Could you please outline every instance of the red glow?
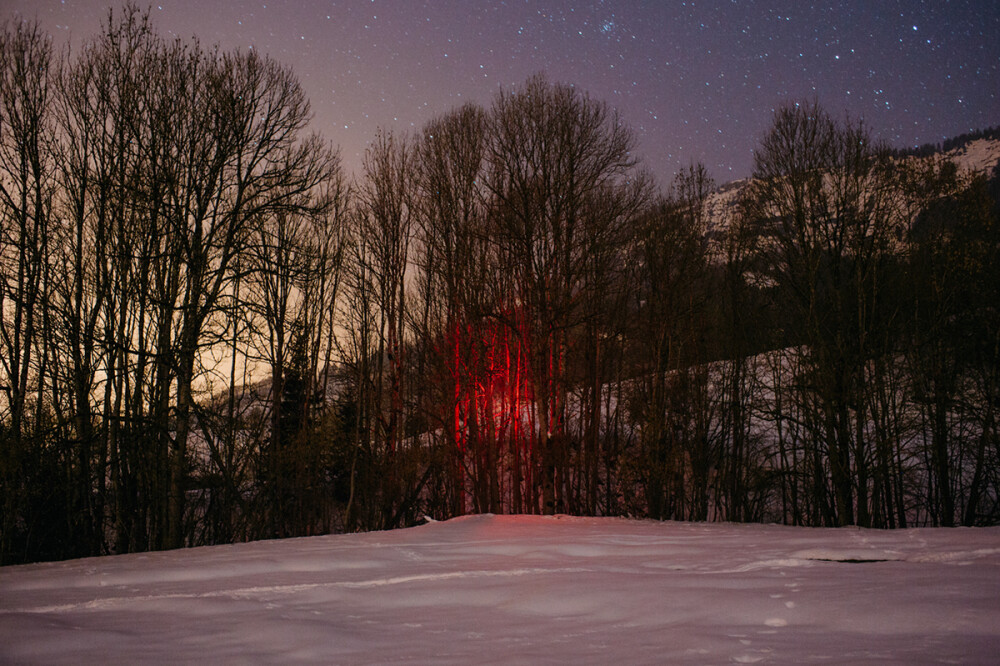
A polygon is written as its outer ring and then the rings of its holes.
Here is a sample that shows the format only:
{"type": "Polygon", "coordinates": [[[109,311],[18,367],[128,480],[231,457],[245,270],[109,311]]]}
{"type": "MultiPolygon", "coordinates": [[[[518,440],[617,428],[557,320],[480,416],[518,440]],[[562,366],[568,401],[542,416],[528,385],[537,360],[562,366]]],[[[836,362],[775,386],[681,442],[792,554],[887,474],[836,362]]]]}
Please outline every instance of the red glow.
{"type": "Polygon", "coordinates": [[[525,499],[531,487],[534,422],[533,393],[528,382],[526,336],[521,328],[493,319],[481,319],[474,322],[455,322],[449,329],[447,368],[451,381],[450,432],[456,453],[453,481],[456,487],[453,510],[463,514],[466,509],[466,498],[471,498],[475,511],[525,510],[525,499]]]}

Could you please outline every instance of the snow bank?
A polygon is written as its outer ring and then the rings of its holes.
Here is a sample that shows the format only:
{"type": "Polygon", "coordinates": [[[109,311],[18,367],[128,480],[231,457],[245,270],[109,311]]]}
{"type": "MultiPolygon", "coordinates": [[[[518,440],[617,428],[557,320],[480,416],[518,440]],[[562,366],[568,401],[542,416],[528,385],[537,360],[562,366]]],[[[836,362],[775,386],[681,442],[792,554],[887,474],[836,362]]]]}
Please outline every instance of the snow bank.
{"type": "Polygon", "coordinates": [[[662,523],[603,518],[477,516],[391,532],[309,538],[23,566],[0,569],[0,662],[31,663],[143,662],[498,663],[860,663],[993,662],[1000,650],[1000,528],[884,531],[812,529],[754,525],[662,523]]]}

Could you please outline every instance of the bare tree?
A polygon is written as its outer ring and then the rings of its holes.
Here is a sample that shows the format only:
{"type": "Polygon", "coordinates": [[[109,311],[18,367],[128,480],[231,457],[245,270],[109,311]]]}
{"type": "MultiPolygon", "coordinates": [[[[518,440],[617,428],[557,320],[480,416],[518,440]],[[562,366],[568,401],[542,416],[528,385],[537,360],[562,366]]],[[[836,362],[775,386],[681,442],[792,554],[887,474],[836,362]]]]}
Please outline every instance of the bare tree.
{"type": "MultiPolygon", "coordinates": [[[[688,483],[695,476],[688,462],[703,461],[706,430],[705,413],[698,406],[708,407],[702,399],[706,388],[704,330],[708,322],[707,273],[708,266],[704,234],[703,206],[708,187],[703,170],[693,169],[678,176],[672,198],[657,202],[643,218],[635,247],[639,283],[634,295],[637,324],[633,334],[638,356],[644,361],[632,391],[633,413],[641,428],[642,483],[650,516],[657,519],[685,517],[688,483]]],[[[698,475],[705,480],[703,463],[698,475]]]]}
{"type": "MultiPolygon", "coordinates": [[[[442,454],[449,489],[448,513],[456,516],[465,512],[467,449],[480,450],[480,443],[465,426],[474,422],[470,410],[477,411],[476,387],[482,378],[476,376],[472,358],[482,350],[481,327],[497,326],[501,313],[494,302],[497,274],[491,270],[485,229],[488,201],[483,181],[487,135],[487,115],[481,107],[469,104],[425,125],[416,154],[419,184],[420,287],[424,311],[418,326],[425,339],[438,341],[439,352],[431,359],[447,379],[447,390],[436,393],[436,407],[429,410],[447,435],[442,454]]],[[[497,465],[486,464],[480,470],[490,478],[472,478],[475,502],[497,511],[497,465]]],[[[497,452],[486,451],[487,459],[497,452]]]]}
{"type": "Polygon", "coordinates": [[[55,169],[51,141],[53,125],[51,104],[53,69],[51,42],[35,23],[19,22],[0,26],[0,317],[0,420],[3,430],[0,446],[0,492],[3,504],[0,525],[0,564],[20,556],[12,553],[19,530],[16,523],[19,500],[26,493],[22,484],[35,482],[24,478],[26,455],[34,455],[26,447],[41,447],[44,388],[49,354],[49,315],[46,305],[51,283],[49,256],[52,245],[51,222],[55,169]],[[33,400],[36,420],[30,424],[29,402],[33,400]]]}
{"type": "Polygon", "coordinates": [[[517,90],[501,91],[492,105],[487,180],[496,208],[490,237],[502,247],[515,283],[514,302],[528,313],[531,382],[537,407],[542,508],[545,513],[566,509],[569,443],[567,439],[566,414],[569,364],[575,360],[567,357],[573,327],[581,325],[586,315],[583,305],[585,277],[590,266],[595,239],[611,243],[622,234],[621,227],[627,223],[643,201],[646,191],[635,170],[634,133],[604,104],[589,99],[571,86],[551,83],[536,75],[517,90]],[[613,200],[614,215],[595,215],[600,200],[613,200]]]}
{"type": "Polygon", "coordinates": [[[988,447],[985,443],[995,436],[997,339],[996,318],[988,296],[996,290],[994,263],[997,251],[996,214],[986,188],[985,177],[960,174],[952,162],[930,159],[911,163],[903,174],[913,215],[910,230],[908,282],[912,287],[913,306],[906,347],[912,398],[921,415],[922,429],[929,438],[927,506],[933,523],[951,527],[957,520],[975,525],[979,504],[983,499],[988,447]]]}
{"type": "MultiPolygon", "coordinates": [[[[357,185],[356,231],[353,260],[356,264],[353,282],[355,347],[353,360],[359,372],[354,379],[359,414],[364,414],[367,426],[357,445],[384,464],[384,478],[379,480],[378,488],[368,488],[369,497],[378,496],[381,504],[374,513],[375,527],[396,526],[416,498],[409,479],[401,478],[398,470],[407,417],[404,401],[406,356],[407,288],[406,279],[413,228],[414,202],[413,150],[408,141],[381,131],[366,153],[363,178],[357,185]]],[[[350,525],[356,519],[348,511],[350,525]]]]}
{"type": "Polygon", "coordinates": [[[887,157],[861,124],[837,124],[818,107],[793,105],[780,109],[755,158],[754,177],[744,192],[743,213],[766,237],[761,246],[770,279],[780,288],[801,327],[796,332],[799,342],[805,345],[811,375],[804,380],[822,416],[821,441],[825,446],[835,505],[829,508],[827,519],[838,524],[870,524],[870,477],[866,414],[869,359],[883,351],[874,347],[873,333],[882,323],[881,272],[899,224],[887,157]]]}

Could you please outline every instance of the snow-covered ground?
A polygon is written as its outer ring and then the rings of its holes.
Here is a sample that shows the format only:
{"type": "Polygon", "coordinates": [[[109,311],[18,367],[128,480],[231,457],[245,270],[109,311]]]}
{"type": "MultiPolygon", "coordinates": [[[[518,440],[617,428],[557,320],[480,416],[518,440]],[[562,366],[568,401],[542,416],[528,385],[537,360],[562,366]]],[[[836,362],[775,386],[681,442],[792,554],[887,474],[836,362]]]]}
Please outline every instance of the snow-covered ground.
{"type": "Polygon", "coordinates": [[[755,663],[996,663],[1000,658],[1000,529],[833,530],[753,525],[663,523],[604,518],[475,516],[391,532],[320,537],[0,568],[0,663],[142,663],[154,662],[249,663],[631,663],[698,664],[755,663]]]}

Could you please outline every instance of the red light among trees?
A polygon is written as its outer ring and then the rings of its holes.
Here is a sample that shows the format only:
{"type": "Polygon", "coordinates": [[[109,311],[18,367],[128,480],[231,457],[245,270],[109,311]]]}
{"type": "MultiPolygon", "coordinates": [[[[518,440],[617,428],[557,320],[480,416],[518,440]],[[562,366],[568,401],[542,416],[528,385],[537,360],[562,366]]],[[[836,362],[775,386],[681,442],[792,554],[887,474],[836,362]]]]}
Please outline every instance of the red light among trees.
{"type": "Polygon", "coordinates": [[[453,480],[454,486],[453,511],[463,514],[466,510],[497,512],[507,509],[519,512],[526,509],[526,494],[530,494],[533,464],[534,397],[530,382],[528,338],[523,326],[518,326],[521,317],[516,314],[512,317],[480,319],[474,322],[456,322],[449,331],[447,372],[451,382],[449,435],[454,443],[453,480]]]}

